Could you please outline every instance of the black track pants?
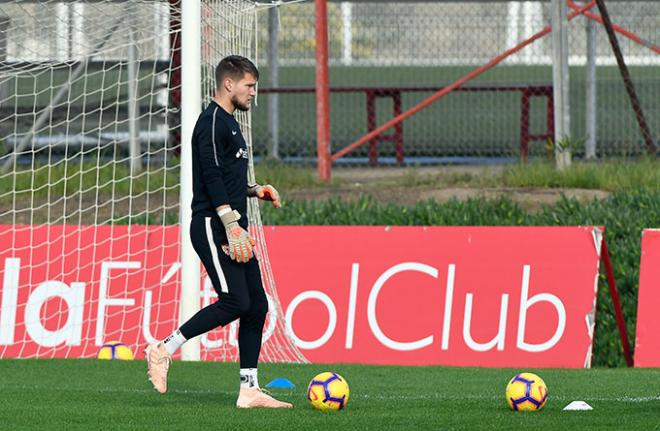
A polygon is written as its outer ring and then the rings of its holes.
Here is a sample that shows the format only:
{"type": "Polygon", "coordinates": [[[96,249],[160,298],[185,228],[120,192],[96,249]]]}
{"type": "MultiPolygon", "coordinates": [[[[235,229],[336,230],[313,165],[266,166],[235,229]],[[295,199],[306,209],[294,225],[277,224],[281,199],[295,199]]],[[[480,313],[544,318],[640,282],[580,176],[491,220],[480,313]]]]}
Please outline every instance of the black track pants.
{"type": "Polygon", "coordinates": [[[226,241],[224,229],[218,217],[209,217],[193,216],[190,231],[193,246],[204,266],[218,295],[218,301],[202,309],[180,327],[180,331],[185,338],[189,339],[207,332],[219,326],[224,326],[240,317],[240,322],[238,338],[241,368],[256,368],[261,348],[262,335],[268,304],[262,283],[258,259],[252,258],[248,263],[238,263],[230,259],[221,249],[222,241],[226,241]]]}

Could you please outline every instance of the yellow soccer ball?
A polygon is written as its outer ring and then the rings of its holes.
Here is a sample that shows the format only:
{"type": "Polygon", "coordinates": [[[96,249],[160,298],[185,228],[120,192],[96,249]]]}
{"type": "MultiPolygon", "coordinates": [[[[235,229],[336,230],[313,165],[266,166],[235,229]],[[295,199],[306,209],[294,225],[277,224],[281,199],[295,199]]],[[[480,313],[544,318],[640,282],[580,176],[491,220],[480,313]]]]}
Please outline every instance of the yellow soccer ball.
{"type": "Polygon", "coordinates": [[[343,409],[348,402],[350,392],[348,383],[343,377],[336,373],[330,372],[324,372],[315,376],[309,384],[307,392],[307,397],[310,403],[315,409],[323,411],[337,411],[343,409]]]}
{"type": "Polygon", "coordinates": [[[543,380],[538,376],[532,373],[524,372],[513,377],[508,384],[506,388],[506,399],[510,408],[515,411],[537,411],[543,408],[548,398],[548,390],[543,380]]]}
{"type": "Polygon", "coordinates": [[[124,344],[118,341],[111,341],[105,343],[100,349],[97,355],[97,359],[108,360],[134,360],[133,354],[130,348],[124,344]]]}

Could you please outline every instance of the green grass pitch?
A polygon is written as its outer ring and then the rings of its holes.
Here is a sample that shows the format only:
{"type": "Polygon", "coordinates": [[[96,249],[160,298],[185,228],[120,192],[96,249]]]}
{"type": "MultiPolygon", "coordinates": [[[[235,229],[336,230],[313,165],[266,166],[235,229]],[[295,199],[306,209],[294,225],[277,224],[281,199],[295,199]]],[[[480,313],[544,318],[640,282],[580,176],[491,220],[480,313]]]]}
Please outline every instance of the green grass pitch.
{"type": "Polygon", "coordinates": [[[505,404],[504,391],[507,382],[518,370],[505,369],[342,365],[305,365],[261,364],[259,377],[262,386],[275,377],[285,377],[297,384],[294,390],[275,390],[276,397],[295,403],[293,411],[238,410],[234,407],[238,386],[238,365],[234,363],[173,363],[170,376],[170,392],[164,396],[154,392],[146,378],[144,361],[51,360],[6,360],[0,360],[0,393],[3,397],[0,412],[0,429],[135,429],[207,429],[230,430],[240,429],[287,430],[382,430],[387,429],[418,430],[509,430],[608,429],[649,430],[660,429],[660,370],[614,369],[568,370],[528,370],[539,374],[549,387],[549,400],[542,412],[512,413],[505,404]],[[351,398],[346,410],[334,413],[318,413],[307,404],[305,394],[308,381],[319,372],[329,370],[342,374],[351,385],[351,398]],[[584,400],[593,406],[594,410],[585,412],[566,412],[561,409],[572,400],[584,400]]]}

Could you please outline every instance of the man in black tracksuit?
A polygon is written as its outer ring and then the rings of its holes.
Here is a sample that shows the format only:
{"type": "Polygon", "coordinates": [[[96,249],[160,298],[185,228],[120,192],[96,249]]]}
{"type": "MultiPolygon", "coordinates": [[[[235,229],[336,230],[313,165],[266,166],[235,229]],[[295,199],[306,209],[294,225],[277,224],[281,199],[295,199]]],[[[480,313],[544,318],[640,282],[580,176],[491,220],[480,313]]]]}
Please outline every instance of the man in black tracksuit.
{"type": "Polygon", "coordinates": [[[253,63],[245,57],[230,56],[223,59],[216,68],[217,87],[214,99],[199,117],[195,126],[192,139],[193,179],[192,221],[190,231],[193,246],[204,266],[219,297],[218,301],[202,309],[162,342],[149,345],[146,351],[149,377],[156,390],[164,394],[167,390],[167,374],[172,355],[185,341],[240,318],[240,327],[238,336],[241,386],[237,403],[240,408],[266,407],[279,408],[292,408],[291,404],[279,401],[261,391],[258,384],[257,367],[268,304],[262,283],[259,264],[253,253],[254,240],[248,235],[247,198],[254,197],[271,201],[275,207],[281,206],[278,192],[270,185],[247,184],[248,150],[239,125],[232,114],[237,110],[247,111],[256,92],[258,72],[253,63]]]}

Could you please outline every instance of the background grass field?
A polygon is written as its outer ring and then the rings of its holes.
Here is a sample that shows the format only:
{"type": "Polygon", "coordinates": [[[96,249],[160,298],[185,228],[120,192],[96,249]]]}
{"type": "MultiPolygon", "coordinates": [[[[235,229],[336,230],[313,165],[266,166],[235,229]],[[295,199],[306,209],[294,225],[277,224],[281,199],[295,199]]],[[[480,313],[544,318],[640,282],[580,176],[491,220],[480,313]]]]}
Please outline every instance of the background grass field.
{"type": "Polygon", "coordinates": [[[294,411],[237,410],[235,406],[238,384],[238,365],[234,363],[193,363],[175,362],[171,368],[170,392],[163,396],[154,392],[146,378],[145,361],[53,360],[0,360],[0,392],[3,398],[0,413],[0,428],[13,430],[32,429],[215,429],[224,430],[247,429],[279,430],[350,429],[372,430],[409,429],[431,430],[514,430],[518,429],[555,430],[561,429],[598,430],[612,429],[641,430],[660,429],[660,370],[612,369],[570,370],[530,370],[542,376],[549,388],[550,399],[542,412],[514,413],[505,405],[504,391],[507,381],[520,370],[468,368],[365,366],[357,365],[279,365],[263,364],[260,368],[260,382],[263,386],[274,377],[285,377],[297,384],[294,390],[276,390],[277,397],[295,404],[294,411]],[[346,410],[336,413],[323,413],[312,410],[305,400],[306,385],[315,374],[329,369],[342,374],[351,386],[351,398],[346,410]],[[561,409],[572,400],[585,400],[595,409],[587,412],[566,412],[561,409]]]}
{"type": "MultiPolygon", "coordinates": [[[[515,157],[519,156],[521,97],[519,92],[476,93],[454,92],[404,122],[405,157],[515,157]]],[[[101,130],[107,132],[127,130],[127,121],[113,122],[115,115],[125,119],[127,112],[126,68],[117,68],[94,74],[100,64],[92,64],[90,73],[72,83],[69,99],[73,108],[85,106],[85,113],[69,120],[67,104],[63,104],[53,113],[55,130],[43,130],[42,134],[67,132],[71,134],[81,132],[93,137],[101,130]]],[[[618,70],[615,66],[599,66],[597,72],[597,121],[599,155],[628,156],[644,153],[644,146],[618,70]]],[[[448,85],[473,70],[475,66],[330,66],[330,87],[439,87],[448,85]]],[[[316,126],[314,93],[279,95],[280,156],[297,160],[316,160],[316,126]]],[[[52,95],[52,89],[67,83],[68,71],[64,69],[51,73],[29,74],[9,81],[6,85],[20,96],[10,96],[4,104],[8,109],[0,123],[0,136],[10,136],[15,129],[26,134],[36,117],[30,112],[15,117],[14,107],[45,109],[52,95]],[[50,90],[36,92],[35,87],[50,90]]],[[[336,152],[368,132],[365,93],[331,94],[331,119],[332,152],[336,152]]],[[[470,82],[466,86],[552,85],[552,66],[500,65],[470,82]]],[[[630,71],[650,128],[656,141],[660,128],[660,100],[657,96],[657,78],[660,66],[631,66],[630,71]]],[[[573,66],[570,70],[571,135],[577,141],[585,139],[585,67],[573,66]]],[[[161,112],[152,118],[146,113],[158,111],[159,80],[149,67],[143,67],[140,72],[139,89],[143,125],[153,126],[163,121],[161,112]]],[[[268,95],[262,94],[252,112],[252,130],[255,155],[267,156],[270,143],[268,124],[268,95]]],[[[282,66],[279,72],[279,87],[314,87],[315,69],[310,66],[282,66]]],[[[532,97],[530,107],[531,133],[546,133],[546,98],[532,97]]],[[[377,124],[381,124],[392,117],[392,99],[378,99],[376,108],[377,124]]],[[[431,95],[433,91],[402,93],[403,110],[409,109],[431,95]]],[[[532,156],[545,155],[545,142],[533,142],[530,148],[532,156]]],[[[260,70],[260,87],[269,87],[269,69],[263,66],[260,70]]],[[[392,143],[382,143],[379,148],[380,156],[392,156],[394,152],[392,143]]],[[[351,157],[366,157],[366,146],[352,153],[351,157]]],[[[583,154],[583,144],[574,149],[577,155],[583,154]]]]}
{"type": "MultiPolygon", "coordinates": [[[[477,93],[454,92],[404,122],[405,152],[407,157],[448,156],[470,157],[481,156],[516,157],[519,153],[521,104],[521,96],[519,92],[477,93]]],[[[597,72],[597,123],[599,155],[622,156],[644,153],[644,146],[618,70],[615,66],[599,66],[597,72]]],[[[448,85],[473,70],[477,66],[394,66],[384,67],[330,66],[330,87],[350,86],[417,87],[439,87],[448,85]]],[[[280,150],[282,156],[315,157],[316,127],[314,95],[280,95],[280,150]]],[[[367,132],[366,99],[364,93],[331,94],[330,121],[333,153],[353,142],[367,132]]],[[[494,85],[552,85],[552,66],[529,66],[499,65],[469,83],[465,86],[494,85]]],[[[657,96],[657,77],[660,72],[660,66],[631,66],[630,71],[650,128],[657,139],[660,128],[660,100],[657,96]]],[[[571,133],[574,139],[586,139],[585,122],[585,67],[573,66],[570,70],[571,133]]],[[[253,133],[255,152],[263,155],[269,142],[268,125],[268,96],[261,95],[253,112],[253,133]]],[[[314,67],[291,66],[281,68],[279,73],[280,87],[314,87],[314,67]]],[[[532,97],[531,102],[530,123],[532,133],[544,133],[546,129],[546,98],[532,97]]],[[[377,102],[377,125],[392,118],[392,100],[386,97],[377,102]]],[[[403,110],[409,109],[431,95],[432,91],[402,93],[403,110]]],[[[532,155],[541,156],[545,153],[544,142],[534,142],[530,147],[532,155]]],[[[379,147],[380,156],[392,156],[394,152],[392,143],[381,143],[379,147]]],[[[268,87],[268,68],[261,67],[261,87],[268,87]]],[[[361,147],[350,156],[366,156],[366,147],[361,147]]],[[[573,149],[577,155],[583,154],[583,147],[573,149]]]]}

